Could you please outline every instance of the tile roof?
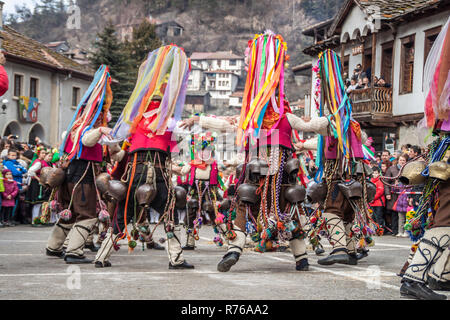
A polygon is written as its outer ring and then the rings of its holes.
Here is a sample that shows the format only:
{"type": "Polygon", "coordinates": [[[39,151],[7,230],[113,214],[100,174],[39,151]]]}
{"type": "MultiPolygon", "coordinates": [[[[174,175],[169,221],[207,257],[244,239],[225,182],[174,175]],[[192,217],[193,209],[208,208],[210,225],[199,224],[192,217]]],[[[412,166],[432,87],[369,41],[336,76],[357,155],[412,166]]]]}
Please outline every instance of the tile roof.
{"type": "Polygon", "coordinates": [[[305,101],[301,99],[299,100],[297,100],[290,103],[291,108],[297,108],[304,109],[305,107],[305,101]]]}
{"type": "Polygon", "coordinates": [[[197,91],[188,91],[186,92],[186,96],[204,96],[208,94],[209,94],[209,92],[205,90],[199,90],[197,91]]]}
{"type": "Polygon", "coordinates": [[[441,6],[449,5],[449,0],[347,0],[337,13],[328,33],[329,36],[333,35],[338,27],[345,19],[350,9],[355,5],[359,7],[364,11],[372,13],[374,9],[380,10],[373,13],[379,14],[384,21],[394,21],[410,14],[414,15],[423,11],[429,10],[441,6]]]}
{"type": "Polygon", "coordinates": [[[216,70],[212,70],[204,71],[204,73],[218,73],[229,74],[233,74],[233,72],[231,71],[218,69],[216,70]]]}
{"type": "Polygon", "coordinates": [[[3,38],[3,42],[2,46],[6,51],[6,58],[9,56],[32,62],[65,72],[73,72],[78,73],[84,76],[92,77],[95,71],[87,66],[78,63],[67,57],[52,50],[45,45],[20,33],[8,26],[3,26],[3,30],[0,31],[0,34],[3,38]]]}
{"type": "Polygon", "coordinates": [[[294,72],[299,71],[310,69],[312,68],[312,62],[307,62],[300,64],[293,67],[292,68],[291,70],[294,72]]]}
{"type": "Polygon", "coordinates": [[[334,20],[334,17],[327,20],[321,21],[307,28],[305,28],[302,30],[302,34],[312,36],[314,36],[314,29],[326,27],[330,25],[331,25],[334,20]]]}
{"type": "Polygon", "coordinates": [[[398,16],[403,15],[416,10],[428,7],[432,5],[444,1],[442,0],[356,0],[357,4],[363,8],[366,9],[371,6],[380,8],[380,14],[383,18],[390,19],[394,18],[398,16]]]}
{"type": "Polygon", "coordinates": [[[231,97],[243,97],[244,91],[236,91],[229,96],[231,97]]]}
{"type": "Polygon", "coordinates": [[[216,52],[193,52],[190,58],[192,60],[209,60],[228,59],[242,59],[242,61],[244,57],[233,54],[232,51],[218,51],[216,52]]]}

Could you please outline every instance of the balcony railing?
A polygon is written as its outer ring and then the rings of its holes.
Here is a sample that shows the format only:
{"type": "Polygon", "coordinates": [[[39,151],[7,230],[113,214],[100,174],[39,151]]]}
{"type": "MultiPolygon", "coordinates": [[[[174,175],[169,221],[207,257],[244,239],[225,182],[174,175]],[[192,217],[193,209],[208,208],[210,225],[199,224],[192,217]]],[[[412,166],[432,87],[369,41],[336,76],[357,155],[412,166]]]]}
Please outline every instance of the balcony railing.
{"type": "Polygon", "coordinates": [[[373,117],[378,117],[388,116],[392,115],[392,88],[374,87],[375,88],[360,89],[351,91],[349,95],[352,105],[352,112],[355,117],[369,115],[373,117]]]}

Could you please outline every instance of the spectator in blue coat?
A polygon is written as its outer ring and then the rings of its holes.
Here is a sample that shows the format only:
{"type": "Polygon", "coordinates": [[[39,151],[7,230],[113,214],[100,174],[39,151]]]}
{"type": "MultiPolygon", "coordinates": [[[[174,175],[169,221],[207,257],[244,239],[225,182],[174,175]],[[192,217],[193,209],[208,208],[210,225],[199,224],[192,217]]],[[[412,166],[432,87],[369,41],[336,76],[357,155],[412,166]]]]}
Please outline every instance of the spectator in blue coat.
{"type": "Polygon", "coordinates": [[[4,168],[10,170],[13,176],[14,181],[16,181],[18,185],[19,189],[22,189],[22,185],[23,177],[27,172],[27,169],[21,165],[20,164],[17,160],[18,152],[14,149],[10,149],[9,148],[7,157],[4,161],[3,164],[4,168]]]}

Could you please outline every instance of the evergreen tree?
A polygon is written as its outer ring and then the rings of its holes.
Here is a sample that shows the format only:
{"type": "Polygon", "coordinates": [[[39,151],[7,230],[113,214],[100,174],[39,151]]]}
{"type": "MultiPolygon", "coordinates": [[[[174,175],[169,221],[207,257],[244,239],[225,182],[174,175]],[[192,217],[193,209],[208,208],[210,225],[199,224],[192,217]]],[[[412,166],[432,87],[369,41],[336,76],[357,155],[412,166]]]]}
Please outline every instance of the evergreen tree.
{"type": "Polygon", "coordinates": [[[102,64],[109,66],[111,76],[113,81],[111,85],[111,88],[113,92],[113,99],[111,107],[112,121],[114,124],[120,115],[130,96],[133,88],[132,80],[128,72],[131,65],[124,45],[120,43],[117,37],[115,27],[110,21],[101,32],[97,34],[97,38],[93,44],[95,51],[91,53],[90,60],[93,68],[97,69],[102,64]]]}
{"type": "Polygon", "coordinates": [[[132,41],[126,47],[128,48],[132,62],[135,67],[136,71],[141,64],[147,57],[150,52],[160,47],[162,44],[156,33],[155,26],[146,20],[144,20],[137,28],[133,28],[133,32],[132,41]]]}

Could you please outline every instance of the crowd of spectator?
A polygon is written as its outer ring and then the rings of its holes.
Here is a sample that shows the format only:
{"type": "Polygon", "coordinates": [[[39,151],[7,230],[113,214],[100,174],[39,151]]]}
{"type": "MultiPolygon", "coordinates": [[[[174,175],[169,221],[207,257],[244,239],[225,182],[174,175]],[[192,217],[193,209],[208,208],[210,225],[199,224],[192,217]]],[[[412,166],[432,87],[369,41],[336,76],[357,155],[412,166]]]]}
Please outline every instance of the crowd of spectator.
{"type": "Polygon", "coordinates": [[[408,161],[419,158],[425,152],[420,147],[408,144],[392,154],[387,149],[375,155],[375,161],[372,161],[371,166],[374,172],[372,176],[371,181],[376,185],[377,189],[376,195],[374,200],[370,205],[374,213],[374,217],[376,221],[384,230],[384,235],[394,235],[400,237],[407,237],[404,227],[407,212],[413,210],[419,203],[421,192],[424,186],[406,187],[399,181],[399,174],[401,169],[408,161]],[[387,178],[381,181],[380,175],[387,178]]]}
{"type": "MultiPolygon", "coordinates": [[[[426,152],[418,146],[407,144],[402,146],[400,150],[396,150],[392,155],[388,149],[377,153],[372,145],[373,140],[369,137],[365,144],[374,154],[375,160],[369,162],[374,174],[369,178],[376,186],[376,194],[374,199],[369,205],[373,213],[373,218],[382,229],[384,235],[390,235],[400,237],[408,237],[404,229],[407,212],[416,209],[419,203],[423,187],[422,185],[411,187],[404,186],[399,179],[399,174],[402,167],[409,161],[418,159],[426,152]]],[[[312,179],[316,176],[317,170],[314,160],[305,153],[305,156],[309,178],[312,179]]]]}
{"type": "Polygon", "coordinates": [[[371,82],[371,67],[364,71],[363,72],[361,64],[358,64],[354,70],[353,69],[353,73],[350,78],[347,73],[344,73],[345,89],[347,93],[349,93],[355,90],[361,89],[365,89],[373,87],[384,87],[388,88],[392,86],[385,81],[384,77],[380,77],[374,76],[371,82]]]}
{"type": "MultiPolygon", "coordinates": [[[[0,140],[0,227],[7,227],[14,226],[18,224],[36,224],[41,213],[41,206],[43,202],[47,201],[50,195],[50,191],[39,183],[40,171],[43,167],[52,166],[56,166],[59,159],[59,154],[58,150],[42,143],[39,138],[36,138],[35,143],[31,144],[17,141],[17,137],[11,135],[0,140]]],[[[56,216],[52,216],[50,220],[50,225],[56,221],[56,216]]]]}

